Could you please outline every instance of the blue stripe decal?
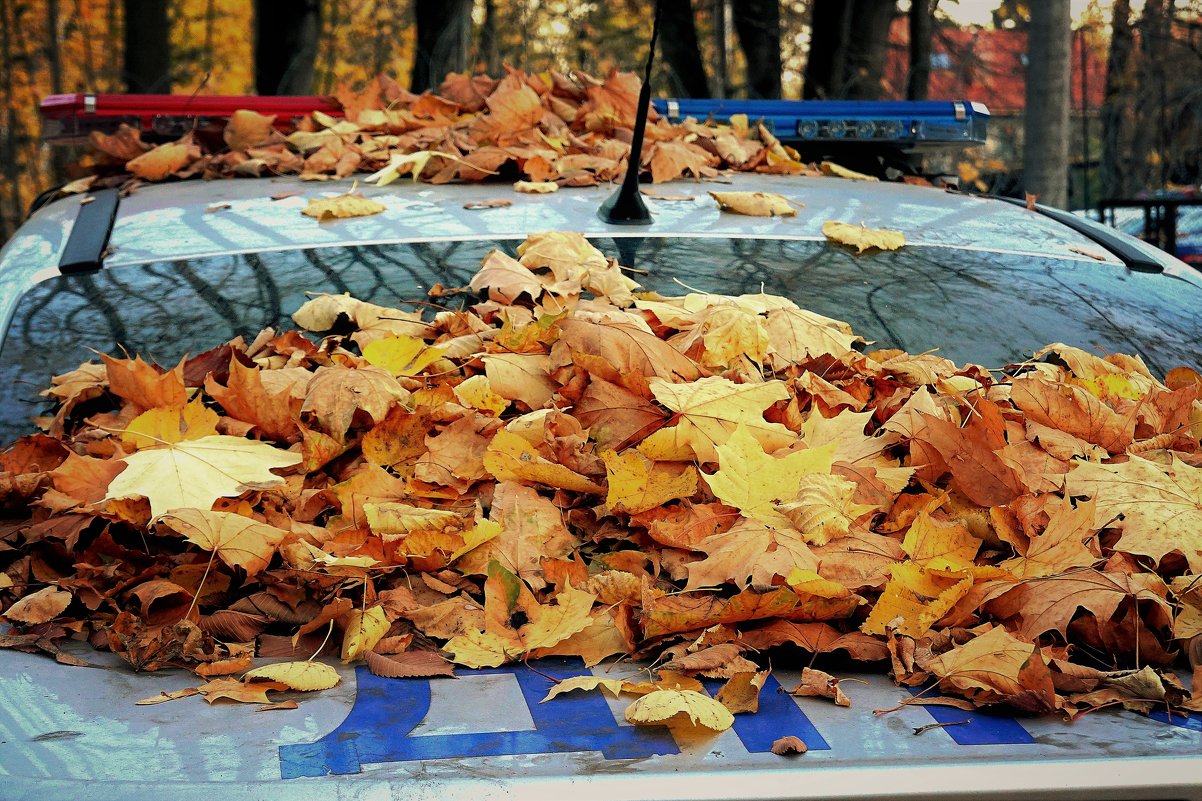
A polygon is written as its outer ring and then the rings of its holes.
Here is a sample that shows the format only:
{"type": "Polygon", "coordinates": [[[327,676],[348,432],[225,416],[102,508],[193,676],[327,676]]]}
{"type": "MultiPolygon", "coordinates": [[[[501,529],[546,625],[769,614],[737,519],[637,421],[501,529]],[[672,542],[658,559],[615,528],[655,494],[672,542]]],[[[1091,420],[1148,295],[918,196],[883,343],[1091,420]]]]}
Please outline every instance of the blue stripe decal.
{"type": "MultiPolygon", "coordinates": [[[[791,735],[799,737],[806,745],[809,750],[830,750],[830,746],[809,719],[779,684],[774,676],[770,675],[761,689],[758,710],[755,714],[735,714],[734,730],[750,754],[769,752],[774,741],[780,737],[791,735]]],[[[716,696],[724,680],[704,680],[703,684],[712,696],[716,696]]]]}
{"type": "Polygon", "coordinates": [[[339,727],[315,743],[280,746],[282,778],[351,774],[360,772],[362,764],[446,758],[595,751],[612,760],[680,753],[668,727],[619,726],[601,693],[570,693],[544,705],[538,703],[552,685],[546,677],[560,680],[587,673],[581,660],[574,659],[546,659],[533,663],[544,676],[520,665],[463,672],[462,676],[508,674],[516,679],[535,727],[533,731],[491,732],[408,737],[429,712],[431,699],[430,679],[388,679],[376,677],[361,666],[357,671],[358,690],[352,711],[339,727]]]}
{"type": "Polygon", "coordinates": [[[1202,732],[1202,714],[1194,713],[1185,714],[1180,712],[1175,712],[1170,716],[1163,710],[1158,710],[1150,713],[1149,717],[1155,720],[1194,731],[1202,732]]]}
{"type": "MultiPolygon", "coordinates": [[[[954,723],[958,724],[943,727],[943,731],[955,742],[960,745],[1031,744],[1035,742],[1034,737],[1012,716],[1000,711],[975,710],[970,711],[948,706],[928,706],[923,706],[938,723],[954,723]]],[[[923,691],[918,688],[907,688],[914,696],[923,691]]]]}

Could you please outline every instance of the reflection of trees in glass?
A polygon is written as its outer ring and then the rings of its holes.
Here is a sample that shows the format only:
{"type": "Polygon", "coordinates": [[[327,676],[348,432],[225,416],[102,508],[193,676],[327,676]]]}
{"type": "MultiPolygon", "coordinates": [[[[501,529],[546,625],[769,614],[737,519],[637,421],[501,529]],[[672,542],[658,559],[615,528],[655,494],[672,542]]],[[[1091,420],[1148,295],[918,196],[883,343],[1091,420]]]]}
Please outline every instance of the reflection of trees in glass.
{"type": "MultiPolygon", "coordinates": [[[[1196,284],[1167,276],[1139,275],[1106,265],[935,247],[907,247],[898,252],[859,255],[815,241],[641,237],[597,240],[598,248],[647,272],[633,273],[646,288],[671,296],[696,291],[733,295],[765,292],[786,296],[804,308],[845,321],[877,347],[901,347],[917,353],[934,348],[948,358],[999,367],[1059,340],[1098,353],[1139,353],[1158,374],[1178,364],[1199,364],[1196,334],[1202,327],[1202,294],[1196,284]]],[[[426,300],[430,286],[464,287],[493,247],[514,255],[517,242],[462,241],[275,251],[107,269],[94,274],[57,277],[37,286],[20,301],[0,355],[0,436],[7,439],[26,430],[49,378],[95,356],[90,349],[135,353],[163,364],[175,364],[186,352],[197,353],[239,335],[251,337],[264,327],[293,327],[289,317],[312,292],[347,292],[367,302],[403,308],[426,300]]]]}

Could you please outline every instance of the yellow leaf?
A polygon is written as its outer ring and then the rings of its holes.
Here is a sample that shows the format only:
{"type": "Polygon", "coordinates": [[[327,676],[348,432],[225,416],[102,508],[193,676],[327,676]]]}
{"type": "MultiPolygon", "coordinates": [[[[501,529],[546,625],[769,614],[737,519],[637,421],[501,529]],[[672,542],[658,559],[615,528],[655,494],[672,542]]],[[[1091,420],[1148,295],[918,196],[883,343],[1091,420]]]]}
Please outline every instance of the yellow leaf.
{"type": "Polygon", "coordinates": [[[146,497],[150,502],[152,516],[156,517],[171,509],[190,508],[209,510],[216,498],[237,496],[248,489],[268,488],[282,485],[285,480],[269,471],[298,464],[303,459],[300,454],[281,450],[265,443],[231,436],[217,435],[153,448],[145,448],[122,459],[127,467],[109,483],[104,501],[137,496],[146,497]]]}
{"type": "MultiPolygon", "coordinates": [[[[856,483],[829,473],[815,473],[802,477],[799,488],[793,500],[780,505],[780,510],[793,524],[808,543],[821,546],[826,544],[829,540],[847,535],[853,522],[862,515],[876,507],[856,503],[852,500],[858,488],[856,483]]],[[[828,444],[822,450],[834,448],[828,444]]]]}
{"type": "Polygon", "coordinates": [[[592,624],[589,614],[596,599],[593,594],[572,588],[570,584],[555,596],[553,604],[529,606],[524,609],[530,622],[518,630],[527,651],[539,648],[550,648],[592,624]]]}
{"type": "Polygon", "coordinates": [[[406,154],[395,153],[391,155],[389,162],[385,167],[367,176],[364,181],[382,187],[387,185],[398,179],[403,171],[411,174],[413,182],[417,182],[432,156],[442,156],[447,155],[436,151],[419,151],[406,154]]]}
{"type": "Polygon", "coordinates": [[[820,163],[820,168],[824,174],[854,180],[873,182],[880,181],[877,177],[854,171],[832,162],[825,161],[820,163]]]}
{"type": "Polygon", "coordinates": [[[757,586],[770,586],[777,576],[788,576],[799,568],[816,569],[819,562],[798,531],[788,528],[773,528],[756,521],[742,518],[727,531],[708,536],[694,547],[707,553],[707,558],[689,562],[686,566],[689,575],[686,590],[718,586],[730,580],[741,589],[746,589],[749,580],[757,586]]]}
{"type": "Polygon", "coordinates": [[[891,566],[892,576],[860,629],[866,634],[885,635],[889,624],[897,617],[902,619],[897,629],[900,633],[916,638],[924,636],[973,586],[973,576],[968,572],[927,570],[911,561],[891,566]]]}
{"type": "Polygon", "coordinates": [[[526,439],[506,429],[501,429],[496,433],[483,458],[484,467],[499,481],[515,481],[529,483],[538,483],[569,490],[599,495],[605,493],[605,488],[562,465],[551,461],[540,455],[526,439]]]}
{"type": "Polygon", "coordinates": [[[610,451],[602,452],[602,458],[606,466],[608,481],[607,504],[611,510],[636,514],[660,506],[671,499],[691,497],[697,490],[697,470],[689,464],[682,470],[671,470],[646,458],[636,450],[629,449],[620,454],[610,451]]]}
{"type": "Polygon", "coordinates": [[[191,159],[188,145],[178,142],[158,146],[152,150],[127,162],[125,166],[128,171],[137,177],[147,181],[161,181],[187,166],[191,159]]]}
{"type": "Polygon", "coordinates": [[[645,439],[638,449],[649,458],[691,460],[694,456],[701,462],[717,461],[715,446],[725,443],[738,424],[745,426],[751,435],[768,450],[776,450],[796,442],[798,436],[780,424],[766,421],[763,415],[766,408],[779,401],[788,400],[790,396],[784,382],[774,380],[761,383],[739,384],[721,377],[705,377],[692,382],[677,384],[654,378],[648,382],[656,400],[679,415],[679,423],[675,426],[661,429],[645,439]]]}
{"type": "Polygon", "coordinates": [[[899,250],[905,243],[903,232],[889,229],[871,229],[861,224],[859,226],[837,221],[826,221],[822,227],[822,232],[830,241],[856,248],[858,254],[873,248],[888,251],[899,250]]]}
{"type": "Polygon", "coordinates": [[[556,683],[539,703],[544,703],[561,694],[577,690],[591,691],[599,688],[613,697],[619,697],[625,683],[622,679],[610,679],[588,675],[583,675],[562,680],[556,683]]]}
{"type": "Polygon", "coordinates": [[[824,598],[833,599],[847,598],[853,595],[842,583],[822,578],[816,571],[796,568],[786,577],[786,582],[797,591],[824,598]]]}
{"type": "Polygon", "coordinates": [[[267,567],[280,542],[289,536],[290,532],[235,513],[207,511],[195,508],[182,508],[169,511],[160,518],[162,524],[181,534],[190,542],[205,550],[213,552],[228,565],[244,569],[249,577],[253,577],[267,567]]]}
{"type": "Polygon", "coordinates": [[[223,139],[231,150],[244,150],[264,142],[270,138],[272,132],[275,115],[263,115],[251,110],[243,109],[238,109],[231,115],[222,131],[223,139]]]}
{"type": "Polygon", "coordinates": [[[424,508],[398,502],[385,503],[363,503],[363,508],[369,527],[373,533],[378,535],[386,542],[392,542],[407,537],[420,531],[442,531],[450,527],[456,529],[460,528],[464,518],[457,512],[424,508]]]}
{"type": "Polygon", "coordinates": [[[386,206],[359,193],[349,193],[326,198],[311,198],[302,213],[323,222],[336,219],[369,216],[385,211],[386,206]]]}
{"type": "Polygon", "coordinates": [[[519,656],[522,652],[520,646],[516,646],[511,639],[489,632],[472,630],[451,638],[443,649],[452,655],[453,662],[472,668],[497,667],[519,656]]]}
{"type": "Polygon", "coordinates": [[[319,662],[301,661],[294,661],[269,665],[254,669],[244,674],[243,680],[262,679],[284,684],[290,689],[300,691],[312,691],[328,689],[338,684],[341,678],[333,667],[319,662]]]}
{"type": "Polygon", "coordinates": [[[388,631],[391,624],[382,606],[375,606],[366,610],[354,609],[347,616],[341,653],[341,661],[345,664],[361,659],[366,651],[372,650],[388,631]]]}
{"type": "Polygon", "coordinates": [[[710,191],[710,196],[714,198],[721,210],[743,215],[767,217],[778,216],[796,216],[797,210],[793,204],[782,195],[774,193],[737,191],[723,192],[710,191]]]}
{"type": "Polygon", "coordinates": [[[815,473],[830,473],[833,447],[813,448],[794,452],[780,458],[769,455],[745,427],[739,424],[726,443],[717,447],[719,470],[706,477],[706,481],[716,496],[724,502],[739,509],[746,516],[778,529],[792,529],[793,523],[776,508],[778,504],[792,500],[797,494],[803,476],[815,473]]]}
{"type": "MultiPolygon", "coordinates": [[[[327,568],[348,568],[353,570],[369,568],[379,564],[378,560],[368,556],[347,556],[339,557],[324,551],[306,542],[302,541],[298,543],[308,551],[309,558],[327,568]]],[[[327,570],[332,574],[340,574],[334,570],[327,570]]]]}
{"type": "Polygon", "coordinates": [[[465,544],[453,552],[448,558],[448,562],[453,562],[478,547],[496,538],[502,532],[502,526],[495,521],[484,519],[478,519],[472,529],[461,532],[465,544]]]}
{"type": "Polygon", "coordinates": [[[217,434],[218,415],[210,409],[198,398],[182,408],[174,407],[159,407],[145,411],[128,424],[121,437],[122,443],[132,450],[163,444],[197,439],[217,434]]]}
{"type": "Polygon", "coordinates": [[[430,346],[422,339],[402,335],[385,337],[368,343],[362,350],[364,358],[371,364],[387,370],[395,376],[415,376],[444,354],[444,349],[430,346]]]}
{"type": "Polygon", "coordinates": [[[644,695],[629,706],[625,712],[626,721],[639,725],[667,725],[673,722],[686,720],[694,726],[698,726],[717,732],[724,731],[733,725],[734,718],[730,711],[718,701],[705,694],[691,690],[674,690],[660,689],[644,695]]]}
{"type": "Polygon", "coordinates": [[[966,527],[960,523],[935,521],[925,510],[918,513],[902,543],[902,547],[910,556],[914,563],[926,568],[941,570],[964,570],[973,566],[973,561],[982,542],[970,533],[966,527]]]}
{"type": "Polygon", "coordinates": [[[467,379],[454,388],[455,395],[465,405],[478,410],[489,412],[495,415],[499,415],[509,406],[509,401],[494,392],[486,375],[478,374],[467,379]]]}
{"type": "Polygon", "coordinates": [[[770,673],[768,670],[755,672],[736,672],[719,691],[715,699],[733,713],[749,712],[754,713],[758,711],[758,702],[759,694],[770,673]]]}
{"type": "Polygon", "coordinates": [[[543,194],[552,193],[558,190],[558,184],[551,182],[518,181],[514,183],[514,190],[521,193],[536,194],[543,194]]]}
{"type": "Polygon", "coordinates": [[[1184,557],[1194,574],[1202,572],[1202,470],[1183,461],[1177,455],[1171,455],[1168,464],[1161,464],[1136,456],[1121,464],[1099,464],[1080,462],[1066,475],[1065,496],[1091,495],[1096,505],[1093,525],[1118,528],[1123,534],[1113,547],[1116,551],[1150,557],[1158,562],[1167,554],[1177,552],[1184,557]]]}

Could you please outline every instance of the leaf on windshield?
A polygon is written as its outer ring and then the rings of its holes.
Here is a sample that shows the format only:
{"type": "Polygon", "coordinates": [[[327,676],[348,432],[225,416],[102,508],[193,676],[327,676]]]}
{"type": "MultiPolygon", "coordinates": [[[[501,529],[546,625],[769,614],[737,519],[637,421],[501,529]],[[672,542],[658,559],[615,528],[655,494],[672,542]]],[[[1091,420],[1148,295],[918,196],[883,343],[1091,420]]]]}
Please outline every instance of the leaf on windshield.
{"type": "Polygon", "coordinates": [[[862,224],[858,225],[835,221],[826,221],[822,227],[822,232],[830,241],[855,248],[858,255],[872,249],[887,251],[898,250],[905,244],[904,234],[899,231],[887,229],[872,229],[862,224]]]}

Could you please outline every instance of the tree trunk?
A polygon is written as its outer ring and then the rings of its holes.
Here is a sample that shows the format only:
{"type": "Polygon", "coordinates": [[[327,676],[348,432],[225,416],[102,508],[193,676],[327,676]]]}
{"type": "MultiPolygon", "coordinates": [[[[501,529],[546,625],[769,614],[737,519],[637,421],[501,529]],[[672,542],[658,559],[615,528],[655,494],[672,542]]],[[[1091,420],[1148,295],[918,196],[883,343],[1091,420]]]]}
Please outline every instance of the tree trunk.
{"type": "Polygon", "coordinates": [[[132,93],[169,93],[171,88],[168,4],[160,0],[123,0],[124,20],[124,77],[127,90],[132,93]]]}
{"type": "Polygon", "coordinates": [[[727,7],[726,0],[711,0],[712,4],[711,12],[713,19],[712,26],[713,30],[714,48],[716,54],[714,79],[712,96],[719,99],[724,98],[728,95],[729,76],[727,43],[728,45],[727,7]]]}
{"type": "Polygon", "coordinates": [[[1064,209],[1068,203],[1069,123],[1070,97],[1071,20],[1069,0],[1045,0],[1031,4],[1031,20],[1029,28],[1028,65],[1026,84],[1026,108],[1024,132],[1024,180],[1026,191],[1038,195],[1043,204],[1064,209]]]}
{"type": "Polygon", "coordinates": [[[1101,110],[1102,132],[1100,167],[1101,190],[1103,198],[1116,198],[1128,192],[1124,179],[1129,170],[1129,165],[1125,165],[1120,146],[1125,108],[1128,101],[1130,85],[1128,75],[1133,42],[1130,20],[1130,0],[1115,0],[1112,15],[1112,30],[1105,83],[1104,103],[1101,110]]]}
{"type": "Polygon", "coordinates": [[[254,52],[256,92],[261,95],[304,95],[313,93],[316,61],[321,28],[321,0],[255,0],[255,48],[254,52]]]}
{"type": "Polygon", "coordinates": [[[841,96],[844,80],[848,43],[851,33],[851,20],[854,7],[854,2],[842,0],[814,0],[812,10],[811,41],[804,74],[803,99],[827,99],[841,96]]]}
{"type": "Polygon", "coordinates": [[[660,48],[670,72],[669,84],[671,93],[675,96],[692,98],[709,96],[709,86],[700,50],[691,0],[660,0],[661,25],[660,48]]]}
{"type": "Polygon", "coordinates": [[[733,20],[737,35],[746,60],[747,90],[749,97],[772,99],[781,97],[781,75],[782,69],[780,47],[781,29],[779,0],[738,0],[733,5],[733,20]]]}
{"type": "Polygon", "coordinates": [[[846,83],[847,87],[844,97],[855,100],[876,100],[881,98],[884,68],[889,48],[889,32],[896,9],[896,0],[855,0],[852,33],[848,45],[846,83]]]}
{"type": "Polygon", "coordinates": [[[807,99],[878,99],[881,94],[881,82],[889,46],[888,41],[889,29],[896,10],[896,0],[813,0],[811,44],[804,77],[803,97],[807,99]]]}
{"type": "Polygon", "coordinates": [[[939,0],[911,0],[909,15],[909,67],[907,79],[906,96],[907,100],[924,100],[928,99],[933,30],[933,15],[939,0]]]}
{"type": "Polygon", "coordinates": [[[467,54],[471,20],[472,0],[414,0],[417,40],[410,89],[416,93],[438,88],[448,72],[462,72],[466,70],[467,54]]]}
{"type": "Polygon", "coordinates": [[[1151,163],[1154,148],[1160,140],[1159,132],[1160,104],[1165,91],[1164,51],[1167,44],[1166,11],[1167,0],[1147,0],[1139,23],[1140,43],[1140,56],[1137,73],[1138,88],[1136,93],[1135,114],[1136,125],[1130,149],[1130,158],[1125,194],[1150,187],[1157,181],[1157,174],[1151,163]]]}
{"type": "Polygon", "coordinates": [[[11,31],[12,10],[9,0],[0,0],[0,99],[4,104],[5,124],[0,127],[0,151],[3,155],[3,165],[7,196],[0,204],[0,241],[7,240],[19,224],[22,216],[20,184],[20,163],[17,144],[18,131],[17,104],[13,95],[14,86],[13,75],[15,64],[11,31]]]}
{"type": "Polygon", "coordinates": [[[485,0],[484,16],[480,31],[477,61],[482,63],[487,74],[495,76],[501,73],[501,64],[497,34],[497,17],[496,0],[485,0]]]}

